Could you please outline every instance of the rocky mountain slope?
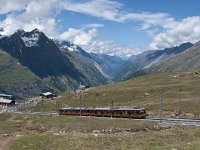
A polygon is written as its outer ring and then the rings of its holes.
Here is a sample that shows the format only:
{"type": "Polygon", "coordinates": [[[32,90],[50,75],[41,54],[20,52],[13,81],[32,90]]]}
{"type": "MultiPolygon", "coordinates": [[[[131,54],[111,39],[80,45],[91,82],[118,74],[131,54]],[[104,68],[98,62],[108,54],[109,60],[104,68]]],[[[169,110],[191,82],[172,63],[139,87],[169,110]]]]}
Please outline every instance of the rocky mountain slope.
{"type": "Polygon", "coordinates": [[[2,38],[0,43],[0,47],[8,53],[15,58],[17,58],[22,65],[26,66],[35,74],[41,78],[44,78],[49,76],[53,76],[68,75],[78,80],[80,80],[82,76],[73,66],[73,65],[69,60],[62,56],[62,54],[55,44],[54,42],[49,39],[41,32],[36,29],[30,32],[25,32],[21,30],[19,30],[12,35],[11,36],[2,38]]]}
{"type": "Polygon", "coordinates": [[[59,48],[62,53],[62,55],[69,59],[76,69],[80,71],[86,78],[85,80],[92,85],[97,85],[97,83],[99,83],[104,84],[107,79],[107,75],[102,72],[102,69],[96,61],[92,59],[91,55],[83,50],[82,48],[74,44],[67,41],[59,41],[54,39],[54,41],[59,48]]]}
{"type": "MultiPolygon", "coordinates": [[[[122,70],[126,64],[127,62],[127,60],[120,58],[122,57],[116,56],[112,56],[104,54],[92,53],[88,53],[82,49],[82,48],[67,41],[62,41],[54,39],[54,41],[63,53],[66,56],[70,59],[78,70],[81,70],[82,73],[87,73],[84,71],[91,72],[95,72],[95,74],[91,74],[92,79],[93,77],[94,76],[92,75],[102,77],[97,74],[99,71],[103,76],[111,81],[115,81],[115,78],[118,74],[120,70],[122,70]],[[79,62],[76,61],[79,60],[79,62]]],[[[100,78],[99,80],[103,80],[103,77],[102,79],[100,78]]]]}
{"type": "Polygon", "coordinates": [[[20,97],[29,96],[37,94],[44,88],[45,88],[40,79],[35,75],[26,67],[21,65],[19,61],[15,58],[11,56],[6,52],[0,49],[0,92],[4,93],[8,93],[12,92],[13,95],[20,97]]]}
{"type": "Polygon", "coordinates": [[[121,73],[119,76],[121,77],[121,81],[122,80],[128,79],[134,76],[142,75],[144,70],[151,70],[152,67],[162,62],[179,54],[179,53],[183,53],[186,50],[192,47],[192,44],[190,43],[184,43],[180,45],[172,48],[167,48],[163,50],[149,51],[145,51],[145,52],[138,55],[134,56],[129,59],[129,63],[125,69],[121,71],[121,73]]]}
{"type": "Polygon", "coordinates": [[[149,72],[191,72],[200,71],[200,42],[198,42],[191,47],[185,51],[179,54],[174,56],[174,57],[169,58],[148,69],[149,72]]]}
{"type": "MultiPolygon", "coordinates": [[[[71,47],[58,47],[55,42],[47,37],[44,33],[36,29],[28,33],[22,30],[15,31],[15,33],[9,36],[0,36],[0,48],[9,55],[12,59],[16,59],[20,65],[28,69],[30,73],[32,73],[37,79],[41,80],[41,84],[48,88],[55,91],[72,89],[76,87],[80,84],[92,85],[91,86],[102,84],[107,82],[107,80],[96,67],[91,67],[95,65],[90,65],[91,61],[82,58],[89,58],[89,54],[82,50],[77,55],[77,52],[71,52],[71,47]]],[[[13,91],[11,90],[5,93],[13,93],[13,91]]],[[[15,69],[18,69],[14,64],[15,69]]],[[[6,77],[6,75],[5,78],[10,79],[6,77]]]]}
{"type": "Polygon", "coordinates": [[[92,53],[90,54],[92,58],[93,59],[94,59],[101,69],[104,75],[105,73],[109,79],[113,81],[119,81],[118,78],[119,80],[118,76],[121,70],[123,70],[126,66],[128,61],[118,56],[111,56],[104,54],[98,54],[92,53]]]}
{"type": "Polygon", "coordinates": [[[111,56],[103,54],[88,53],[78,46],[67,41],[62,41],[48,38],[44,33],[36,29],[28,33],[22,30],[18,30],[10,36],[4,36],[0,35],[0,92],[4,93],[13,94],[20,97],[24,97],[39,94],[40,92],[49,90],[53,91],[72,90],[82,84],[93,86],[113,82],[124,80],[147,73],[156,72],[169,72],[188,71],[199,70],[200,50],[200,41],[194,45],[190,43],[184,43],[179,46],[162,50],[152,51],[147,51],[141,54],[131,57],[127,60],[117,56],[111,56]]]}

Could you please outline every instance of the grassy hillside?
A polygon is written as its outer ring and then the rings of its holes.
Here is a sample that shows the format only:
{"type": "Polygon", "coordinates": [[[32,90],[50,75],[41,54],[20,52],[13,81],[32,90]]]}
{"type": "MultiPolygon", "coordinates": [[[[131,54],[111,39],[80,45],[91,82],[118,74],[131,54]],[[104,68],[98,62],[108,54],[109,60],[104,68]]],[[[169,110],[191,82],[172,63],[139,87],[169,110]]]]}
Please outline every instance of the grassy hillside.
{"type": "Polygon", "coordinates": [[[7,149],[16,150],[32,150],[36,149],[45,150],[47,149],[52,150],[56,149],[59,150],[63,150],[67,149],[72,150],[78,149],[89,150],[98,149],[96,150],[105,149],[109,149],[113,150],[120,149],[136,149],[140,150],[159,149],[169,150],[170,149],[181,149],[186,150],[190,149],[192,150],[200,148],[200,131],[198,127],[186,127],[175,125],[159,124],[161,123],[139,121],[128,119],[127,120],[103,118],[63,116],[52,117],[46,116],[30,116],[10,114],[0,114],[0,135],[0,149],[7,150],[7,149]]]}
{"type": "MultiPolygon", "coordinates": [[[[56,149],[60,150],[69,149],[114,149],[136,149],[140,150],[159,149],[169,150],[170,149],[196,150],[200,148],[200,131],[199,127],[191,126],[185,126],[153,122],[138,121],[130,119],[120,119],[85,117],[75,116],[53,116],[55,117],[34,115],[35,116],[27,115],[0,114],[0,134],[10,134],[6,137],[0,136],[0,148],[17,150],[25,149],[51,149],[56,149]]],[[[82,106],[89,107],[95,107],[98,101],[98,106],[104,107],[111,106],[111,102],[114,101],[114,107],[130,107],[134,106],[147,108],[149,114],[159,114],[159,105],[160,89],[164,88],[163,100],[164,112],[165,116],[174,115],[177,108],[178,92],[181,87],[180,98],[181,96],[180,103],[181,117],[199,117],[200,113],[200,106],[199,95],[200,88],[199,86],[200,76],[192,73],[187,73],[183,74],[165,74],[151,75],[140,77],[120,83],[96,87],[80,93],[62,93],[62,98],[58,100],[60,107],[79,106],[80,99],[80,95],[82,95],[82,106]],[[149,96],[145,96],[144,92],[149,93],[149,96]],[[96,97],[97,92],[99,96],[96,97]]],[[[44,111],[56,111],[56,100],[44,100],[44,111]]],[[[34,109],[37,111],[42,111],[40,102],[34,109]]]]}
{"type": "MultiPolygon", "coordinates": [[[[82,98],[82,107],[111,107],[112,102],[113,100],[114,107],[143,107],[147,108],[150,112],[155,113],[159,112],[159,107],[160,93],[161,89],[164,89],[163,98],[163,107],[166,113],[170,111],[170,115],[173,115],[177,109],[178,105],[178,100],[180,96],[180,109],[183,116],[191,113],[197,117],[200,115],[200,103],[199,99],[200,95],[199,91],[200,91],[199,83],[200,79],[200,75],[198,75],[191,73],[184,73],[180,74],[166,74],[148,75],[140,77],[126,81],[118,83],[114,83],[103,86],[95,87],[81,93],[63,93],[62,97],[59,101],[61,107],[80,107],[80,94],[82,98]],[[147,96],[145,96],[145,92],[150,94],[147,96]]],[[[45,107],[46,111],[51,110],[55,110],[55,101],[45,101],[45,107]]],[[[38,104],[35,110],[41,110],[41,104],[38,104]]]]}
{"type": "Polygon", "coordinates": [[[39,79],[28,69],[20,64],[16,59],[12,57],[7,53],[1,50],[0,51],[0,92],[5,92],[3,93],[11,94],[19,96],[26,95],[32,93],[32,95],[39,92],[40,91],[39,84],[39,79]]]}
{"type": "Polygon", "coordinates": [[[26,67],[19,63],[19,61],[15,58],[10,55],[6,52],[0,49],[0,93],[5,93],[17,96],[17,97],[22,98],[33,96],[37,96],[43,91],[57,91],[69,89],[76,85],[76,81],[72,80],[70,77],[66,76],[62,76],[58,77],[50,76],[42,79],[37,76],[33,73],[26,67]]]}

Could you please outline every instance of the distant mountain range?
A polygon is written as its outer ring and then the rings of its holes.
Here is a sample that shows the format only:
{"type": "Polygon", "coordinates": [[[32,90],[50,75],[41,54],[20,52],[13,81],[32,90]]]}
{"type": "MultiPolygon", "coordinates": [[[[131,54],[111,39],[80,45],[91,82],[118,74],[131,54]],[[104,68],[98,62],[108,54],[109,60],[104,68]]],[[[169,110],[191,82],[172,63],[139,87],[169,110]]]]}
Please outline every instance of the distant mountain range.
{"type": "Polygon", "coordinates": [[[178,54],[174,56],[162,61],[148,69],[147,72],[199,72],[200,70],[200,42],[198,42],[191,47],[181,53],[178,54]]]}
{"type": "Polygon", "coordinates": [[[93,86],[129,79],[130,78],[148,73],[159,72],[166,72],[189,71],[199,70],[200,66],[199,60],[200,56],[200,43],[193,44],[189,43],[184,43],[179,46],[162,50],[152,51],[147,51],[141,54],[135,56],[131,56],[128,60],[117,56],[111,56],[104,54],[88,53],[80,47],[72,43],[55,39],[50,39],[42,32],[36,29],[28,33],[22,30],[18,30],[10,36],[4,36],[0,35],[0,92],[14,95],[20,97],[26,97],[39,94],[43,91],[50,91],[57,92],[67,90],[72,90],[82,84],[93,86]]]}
{"type": "Polygon", "coordinates": [[[96,66],[100,66],[101,69],[103,74],[104,74],[112,81],[119,81],[118,78],[118,76],[121,70],[122,70],[126,67],[127,63],[127,60],[120,58],[122,57],[116,56],[111,56],[103,54],[90,53],[92,54],[90,54],[92,58],[92,59],[96,61],[96,66]]]}
{"type": "MultiPolygon", "coordinates": [[[[179,46],[174,47],[170,48],[167,48],[163,50],[149,51],[145,51],[145,52],[135,56],[130,57],[128,63],[128,64],[124,70],[122,70],[120,75],[118,76],[121,77],[121,80],[125,80],[131,78],[135,76],[139,76],[152,71],[151,69],[156,70],[155,67],[162,62],[166,61],[170,58],[172,58],[185,51],[193,46],[193,44],[189,43],[184,43],[179,46]]],[[[169,70],[165,70],[166,72],[169,70]]]]}

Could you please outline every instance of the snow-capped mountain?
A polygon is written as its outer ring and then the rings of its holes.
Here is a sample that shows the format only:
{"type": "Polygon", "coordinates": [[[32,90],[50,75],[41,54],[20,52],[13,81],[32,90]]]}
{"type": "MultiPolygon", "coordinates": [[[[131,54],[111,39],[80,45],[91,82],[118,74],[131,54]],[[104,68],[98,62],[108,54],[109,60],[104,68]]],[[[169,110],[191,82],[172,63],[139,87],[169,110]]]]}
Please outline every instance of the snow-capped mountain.
{"type": "Polygon", "coordinates": [[[70,51],[75,51],[79,52],[80,51],[80,47],[70,42],[63,40],[52,39],[56,44],[59,48],[61,48],[65,49],[66,48],[70,51]]]}
{"type": "Polygon", "coordinates": [[[105,78],[107,79],[108,77],[102,70],[102,69],[97,63],[94,59],[92,59],[91,55],[85,51],[79,46],[67,41],[62,41],[55,39],[53,39],[53,40],[59,48],[63,54],[64,55],[69,59],[71,60],[71,61],[78,70],[82,70],[81,71],[86,77],[89,72],[91,78],[93,79],[98,78],[102,81],[104,77],[105,78]],[[103,75],[103,78],[102,77],[103,75]]]}
{"type": "Polygon", "coordinates": [[[44,83],[47,87],[58,90],[66,90],[66,88],[73,88],[79,85],[79,83],[94,86],[92,85],[96,85],[106,83],[107,80],[95,66],[91,65],[92,61],[88,58],[89,54],[82,50],[77,50],[80,48],[68,42],[69,45],[64,48],[64,44],[62,48],[58,47],[56,43],[52,40],[47,37],[44,33],[36,29],[30,32],[26,32],[22,30],[18,30],[10,36],[5,36],[0,39],[0,49],[6,52],[14,58],[18,60],[19,64],[26,67],[44,83]]]}
{"type": "Polygon", "coordinates": [[[14,94],[29,95],[31,90],[35,93],[45,89],[49,89],[58,91],[61,90],[72,89],[79,86],[79,83],[93,86],[94,85],[104,84],[110,81],[118,81],[127,79],[139,74],[144,70],[148,70],[152,68],[158,64],[162,64],[171,58],[183,52],[193,45],[190,43],[185,43],[179,46],[162,50],[154,51],[147,51],[139,55],[133,56],[128,59],[124,59],[117,56],[111,56],[104,54],[100,54],[88,53],[79,46],[67,41],[62,41],[48,38],[45,34],[37,29],[32,30],[34,31],[26,32],[23,30],[18,30],[10,36],[4,36],[0,35],[0,49],[1,53],[0,58],[4,59],[10,65],[3,64],[4,61],[0,61],[0,72],[3,76],[0,77],[13,82],[16,84],[9,84],[13,86],[3,84],[0,78],[0,91],[7,90],[12,91],[14,94]],[[9,78],[11,74],[19,75],[22,71],[24,75],[13,77],[11,81],[9,78]],[[20,80],[28,81],[29,80],[35,82],[22,82],[20,80]],[[26,91],[24,92],[20,92],[22,88],[26,91]],[[4,75],[5,71],[8,73],[4,75]],[[15,70],[14,74],[12,70],[15,70]],[[24,83],[22,87],[22,83],[24,83]]]}
{"type": "Polygon", "coordinates": [[[22,32],[21,36],[20,36],[24,43],[26,47],[28,47],[39,46],[37,42],[39,41],[39,34],[40,34],[39,30],[36,29],[34,30],[33,31],[29,33],[22,31],[22,32]]]}
{"type": "Polygon", "coordinates": [[[0,34],[0,39],[4,38],[6,36],[4,36],[0,34]]]}
{"type": "Polygon", "coordinates": [[[79,46],[72,43],[68,41],[55,39],[52,39],[61,51],[69,51],[78,55],[82,55],[86,57],[91,58],[90,54],[88,53],[79,46]]]}
{"type": "MultiPolygon", "coordinates": [[[[115,78],[119,72],[125,65],[127,61],[124,59],[118,56],[112,56],[104,54],[102,54],[88,53],[79,46],[74,44],[67,41],[62,41],[54,39],[53,39],[54,41],[57,45],[64,53],[69,55],[70,52],[70,56],[74,56],[71,58],[77,58],[74,60],[74,64],[76,64],[76,62],[75,62],[77,59],[82,62],[82,65],[78,65],[79,67],[84,68],[87,66],[87,68],[91,68],[92,66],[95,71],[97,69],[104,77],[109,79],[110,80],[115,80],[115,78]]],[[[85,69],[87,70],[89,69],[85,69]]]]}

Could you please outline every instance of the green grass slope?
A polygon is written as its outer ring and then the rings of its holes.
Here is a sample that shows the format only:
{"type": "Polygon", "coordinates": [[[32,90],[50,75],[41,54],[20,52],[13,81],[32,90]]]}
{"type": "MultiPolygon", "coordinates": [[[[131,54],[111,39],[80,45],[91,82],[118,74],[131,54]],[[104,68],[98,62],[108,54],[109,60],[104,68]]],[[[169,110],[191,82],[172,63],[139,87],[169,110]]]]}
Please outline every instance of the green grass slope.
{"type": "Polygon", "coordinates": [[[167,124],[152,122],[138,121],[130,119],[117,119],[101,118],[70,116],[59,116],[55,117],[45,116],[36,116],[38,115],[31,116],[11,114],[0,114],[0,134],[2,135],[6,134],[8,136],[0,136],[0,149],[23,150],[33,150],[37,149],[44,150],[80,150],[78,149],[87,150],[101,150],[108,149],[112,150],[131,149],[143,150],[158,149],[169,150],[173,149],[194,150],[198,150],[200,147],[200,132],[199,127],[184,126],[186,127],[171,124],[167,124]]]}
{"type": "Polygon", "coordinates": [[[30,70],[23,66],[14,58],[4,51],[0,50],[0,92],[10,94],[12,94],[17,96],[22,97],[29,95],[29,97],[31,92],[33,96],[35,93],[39,93],[40,89],[39,80],[30,70]]]}
{"type": "MultiPolygon", "coordinates": [[[[16,150],[27,149],[51,149],[56,149],[60,150],[69,149],[114,149],[136,149],[140,150],[159,149],[169,149],[198,150],[200,147],[200,131],[199,127],[191,126],[185,126],[153,122],[138,121],[130,119],[118,119],[72,116],[52,116],[4,114],[0,114],[0,134],[9,134],[8,138],[0,136],[0,147],[16,150]]],[[[200,112],[200,86],[199,88],[200,75],[189,73],[183,73],[181,74],[167,74],[147,75],[119,83],[96,87],[90,89],[81,93],[62,93],[62,98],[57,100],[61,107],[78,107],[80,102],[80,95],[82,95],[82,106],[87,107],[93,107],[97,106],[104,107],[110,107],[113,100],[114,104],[114,107],[132,107],[134,106],[147,108],[149,113],[159,114],[159,104],[160,90],[164,88],[163,99],[164,116],[174,115],[177,108],[178,95],[181,97],[180,102],[181,117],[191,117],[199,118],[200,112]],[[149,93],[149,97],[144,95],[145,91],[149,93]],[[99,96],[96,97],[97,92],[99,96]]],[[[56,100],[44,100],[44,111],[56,111],[56,100]]],[[[42,111],[40,102],[35,108],[36,111],[42,111]]]]}
{"type": "MultiPolygon", "coordinates": [[[[175,115],[176,111],[178,107],[178,100],[180,96],[180,109],[182,117],[187,116],[191,113],[192,117],[198,117],[200,114],[200,92],[199,94],[200,89],[199,84],[200,76],[192,73],[184,73],[180,74],[166,74],[148,75],[129,80],[123,82],[110,84],[103,86],[95,87],[81,93],[63,93],[62,97],[59,101],[61,107],[80,107],[80,96],[81,94],[82,107],[111,107],[113,102],[114,107],[143,107],[149,110],[150,113],[159,114],[160,91],[164,88],[163,99],[163,108],[165,111],[166,115],[175,115]],[[145,92],[150,94],[147,96],[145,96],[145,92]]],[[[45,107],[46,111],[50,110],[55,111],[56,101],[45,101],[45,107]]],[[[38,104],[35,110],[41,110],[41,104],[38,104]]]]}

